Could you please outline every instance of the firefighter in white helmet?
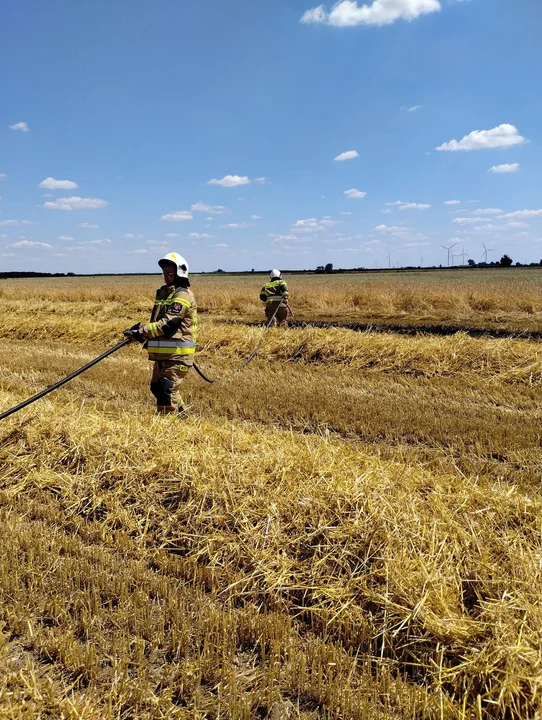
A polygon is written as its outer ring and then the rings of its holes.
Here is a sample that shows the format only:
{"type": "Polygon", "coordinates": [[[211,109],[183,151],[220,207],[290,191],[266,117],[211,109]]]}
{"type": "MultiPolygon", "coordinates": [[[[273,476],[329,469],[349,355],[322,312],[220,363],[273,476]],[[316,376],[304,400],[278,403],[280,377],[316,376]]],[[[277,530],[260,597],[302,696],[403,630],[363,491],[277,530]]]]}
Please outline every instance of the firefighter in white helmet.
{"type": "Polygon", "coordinates": [[[282,327],[287,327],[288,301],[288,288],[286,283],[282,278],[282,273],[277,269],[273,269],[270,273],[270,281],[264,285],[260,292],[260,300],[265,303],[265,313],[268,324],[276,313],[274,323],[282,327]]]}
{"type": "Polygon", "coordinates": [[[162,269],[165,284],[157,290],[149,324],[125,330],[124,334],[134,340],[146,343],[149,359],[154,362],[150,388],[157,401],[157,412],[161,414],[177,414],[182,417],[186,415],[180,392],[180,385],[193,365],[197,335],[197,308],[188,277],[189,269],[187,261],[178,253],[172,252],[161,258],[158,263],[162,269]]]}

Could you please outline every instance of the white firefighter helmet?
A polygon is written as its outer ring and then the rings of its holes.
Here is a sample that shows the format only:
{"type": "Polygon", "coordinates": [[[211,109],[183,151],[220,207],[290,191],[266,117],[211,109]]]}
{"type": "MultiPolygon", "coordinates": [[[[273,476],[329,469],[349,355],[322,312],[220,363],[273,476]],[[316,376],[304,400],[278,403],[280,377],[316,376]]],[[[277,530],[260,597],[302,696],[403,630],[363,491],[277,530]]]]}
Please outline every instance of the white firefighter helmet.
{"type": "Polygon", "coordinates": [[[159,266],[163,268],[164,264],[169,263],[174,264],[177,269],[177,277],[188,278],[189,268],[188,264],[184,257],[177,253],[173,252],[167,254],[158,261],[159,266]]]}
{"type": "Polygon", "coordinates": [[[281,279],[282,277],[282,273],[277,269],[273,269],[270,273],[270,278],[271,280],[276,279],[281,279]]]}

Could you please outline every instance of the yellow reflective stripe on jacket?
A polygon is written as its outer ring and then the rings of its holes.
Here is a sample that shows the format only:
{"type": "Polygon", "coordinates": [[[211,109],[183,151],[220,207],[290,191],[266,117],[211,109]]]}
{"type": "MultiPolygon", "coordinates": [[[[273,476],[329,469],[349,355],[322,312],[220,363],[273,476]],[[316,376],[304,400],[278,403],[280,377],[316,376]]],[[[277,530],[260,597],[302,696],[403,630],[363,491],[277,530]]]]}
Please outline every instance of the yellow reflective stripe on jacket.
{"type": "Polygon", "coordinates": [[[195,345],[197,341],[197,309],[194,309],[193,315],[192,328],[192,335],[194,343],[195,345]]]}
{"type": "Polygon", "coordinates": [[[148,353],[151,354],[159,354],[178,355],[182,355],[195,354],[195,348],[183,348],[175,347],[177,348],[151,347],[147,347],[148,353]]]}
{"type": "Polygon", "coordinates": [[[184,298],[180,298],[176,297],[178,298],[172,298],[171,301],[170,301],[165,304],[172,304],[176,302],[177,302],[186,307],[189,308],[191,307],[191,302],[187,300],[184,298]]]}
{"type": "Polygon", "coordinates": [[[157,323],[155,322],[151,322],[148,327],[148,331],[151,336],[152,337],[156,337],[161,334],[160,333],[157,328],[157,323]]]}

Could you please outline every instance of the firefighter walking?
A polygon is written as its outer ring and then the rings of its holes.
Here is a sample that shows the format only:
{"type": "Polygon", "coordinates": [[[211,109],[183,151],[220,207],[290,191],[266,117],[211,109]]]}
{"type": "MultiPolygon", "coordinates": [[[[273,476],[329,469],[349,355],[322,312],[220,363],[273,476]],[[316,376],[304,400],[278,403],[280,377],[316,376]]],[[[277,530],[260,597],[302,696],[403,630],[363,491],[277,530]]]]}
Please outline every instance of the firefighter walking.
{"type": "Polygon", "coordinates": [[[260,292],[260,300],[265,303],[265,313],[268,324],[276,313],[273,324],[283,327],[287,327],[288,303],[288,288],[286,283],[282,278],[282,273],[277,269],[273,269],[270,274],[270,281],[263,286],[260,292]],[[278,311],[276,309],[280,303],[278,311]]]}
{"type": "Polygon", "coordinates": [[[179,388],[193,364],[197,337],[197,308],[188,277],[189,269],[188,264],[182,256],[176,253],[169,253],[158,261],[158,265],[162,268],[165,284],[157,290],[149,324],[125,330],[124,334],[134,341],[145,342],[149,360],[154,362],[150,388],[157,401],[157,412],[161,414],[177,414],[183,418],[186,414],[179,388]]]}

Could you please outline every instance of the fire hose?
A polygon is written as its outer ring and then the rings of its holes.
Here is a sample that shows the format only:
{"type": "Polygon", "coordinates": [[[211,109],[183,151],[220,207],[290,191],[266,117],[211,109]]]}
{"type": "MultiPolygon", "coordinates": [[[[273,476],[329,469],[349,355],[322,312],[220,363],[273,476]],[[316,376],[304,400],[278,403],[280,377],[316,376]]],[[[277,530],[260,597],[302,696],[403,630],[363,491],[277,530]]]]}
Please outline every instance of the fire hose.
{"type": "MultiPolygon", "coordinates": [[[[132,342],[131,338],[127,338],[78,369],[72,373],[24,401],[0,414],[0,421],[30,405],[55,390],[61,387],[117,351],[132,342]]],[[[267,323],[260,339],[254,350],[249,356],[234,372],[238,372],[248,365],[258,352],[265,335],[273,322],[283,302],[278,305],[273,315],[267,323]]],[[[207,377],[195,363],[194,368],[199,375],[207,382],[211,384],[217,381],[207,377]]]]}

